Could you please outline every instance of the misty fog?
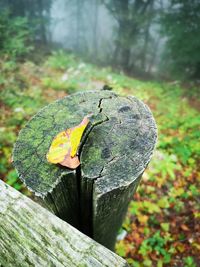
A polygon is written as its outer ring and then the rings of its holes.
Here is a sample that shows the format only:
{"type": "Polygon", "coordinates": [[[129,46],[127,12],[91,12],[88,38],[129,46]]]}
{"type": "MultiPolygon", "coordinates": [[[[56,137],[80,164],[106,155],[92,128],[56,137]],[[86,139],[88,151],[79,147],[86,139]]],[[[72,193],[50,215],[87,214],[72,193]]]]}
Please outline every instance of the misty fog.
{"type": "MultiPolygon", "coordinates": [[[[118,25],[117,21],[102,2],[97,0],[95,1],[80,1],[80,14],[76,4],[72,4],[72,2],[63,0],[58,0],[53,2],[50,12],[50,24],[49,29],[51,42],[58,47],[73,51],[83,56],[87,56],[92,61],[96,61],[102,63],[112,63],[114,58],[112,58],[116,45],[116,41],[118,25]]],[[[154,72],[158,69],[156,67],[159,63],[159,55],[165,42],[159,33],[160,27],[152,20],[149,31],[152,39],[148,54],[146,58],[145,72],[154,72]]],[[[141,59],[136,56],[141,53],[141,51],[144,46],[144,39],[139,36],[137,42],[131,44],[131,54],[135,57],[134,62],[139,65],[141,59]]],[[[158,3],[154,8],[159,8],[158,3]]],[[[116,62],[115,65],[117,67],[116,62]]]]}

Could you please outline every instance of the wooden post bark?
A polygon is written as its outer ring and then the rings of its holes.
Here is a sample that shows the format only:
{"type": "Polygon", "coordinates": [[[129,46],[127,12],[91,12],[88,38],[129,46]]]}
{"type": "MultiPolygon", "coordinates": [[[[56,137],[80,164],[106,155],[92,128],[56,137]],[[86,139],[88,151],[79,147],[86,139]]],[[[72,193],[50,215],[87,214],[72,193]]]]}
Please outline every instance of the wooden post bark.
{"type": "Polygon", "coordinates": [[[156,125],[149,108],[135,97],[125,97],[119,96],[109,91],[94,91],[78,93],[57,101],[44,108],[30,120],[20,133],[14,149],[13,157],[15,166],[21,178],[30,190],[42,198],[47,207],[58,216],[108,248],[113,249],[117,233],[121,225],[127,209],[128,204],[133,195],[140,180],[141,176],[149,162],[156,142],[156,125]],[[80,123],[83,117],[91,113],[93,114],[90,119],[91,123],[82,140],[80,155],[81,167],[76,170],[71,170],[57,165],[49,164],[46,159],[46,154],[53,139],[57,133],[80,123]]]}
{"type": "Polygon", "coordinates": [[[5,267],[37,267],[45,266],[68,267],[128,267],[128,264],[124,260],[101,245],[97,243],[51,213],[0,180],[0,266],[5,267]]]}

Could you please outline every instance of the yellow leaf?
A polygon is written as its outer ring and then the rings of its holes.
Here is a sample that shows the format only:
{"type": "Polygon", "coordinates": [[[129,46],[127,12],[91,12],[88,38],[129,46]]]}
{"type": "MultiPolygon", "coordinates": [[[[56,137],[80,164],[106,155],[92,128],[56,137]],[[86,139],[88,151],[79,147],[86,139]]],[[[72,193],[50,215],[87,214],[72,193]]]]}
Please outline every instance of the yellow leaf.
{"type": "Polygon", "coordinates": [[[198,249],[199,251],[200,249],[200,244],[196,243],[192,243],[192,246],[198,249]]]}
{"type": "Polygon", "coordinates": [[[89,120],[87,116],[86,116],[79,125],[61,132],[56,135],[53,140],[46,156],[48,162],[55,164],[59,163],[60,164],[67,167],[72,169],[77,168],[80,164],[80,162],[77,155],[77,151],[84,131],[89,122],[89,120]]]}
{"type": "Polygon", "coordinates": [[[82,135],[89,121],[89,119],[86,125],[84,124],[79,126],[75,128],[74,129],[71,133],[70,137],[71,149],[71,154],[70,152],[71,157],[74,157],[76,155],[78,147],[80,143],[82,135]]]}
{"type": "Polygon", "coordinates": [[[140,223],[142,224],[146,224],[146,223],[148,220],[148,216],[144,215],[140,214],[142,215],[138,215],[137,217],[140,223]]]}
{"type": "Polygon", "coordinates": [[[50,162],[55,164],[63,161],[65,157],[65,156],[70,148],[70,143],[69,138],[65,131],[64,131],[60,133],[59,133],[53,140],[48,153],[47,156],[47,160],[50,162]]]}
{"type": "Polygon", "coordinates": [[[161,198],[158,202],[159,203],[157,203],[160,208],[169,208],[170,207],[169,203],[168,198],[164,196],[164,197],[161,198]]]}
{"type": "Polygon", "coordinates": [[[177,248],[180,253],[181,251],[181,253],[185,251],[186,247],[185,249],[185,245],[179,242],[176,246],[176,248],[177,248]]]}

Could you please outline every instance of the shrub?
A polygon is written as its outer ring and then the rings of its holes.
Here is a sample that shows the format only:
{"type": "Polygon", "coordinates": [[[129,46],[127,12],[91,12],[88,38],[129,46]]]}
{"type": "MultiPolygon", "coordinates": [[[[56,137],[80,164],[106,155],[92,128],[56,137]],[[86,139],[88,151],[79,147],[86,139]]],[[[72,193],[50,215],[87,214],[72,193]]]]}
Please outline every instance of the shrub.
{"type": "Polygon", "coordinates": [[[7,10],[3,10],[1,11],[0,12],[0,55],[6,55],[11,58],[15,58],[13,59],[19,58],[29,53],[32,48],[30,45],[31,37],[31,31],[29,30],[27,18],[23,17],[11,17],[9,11],[7,10]]]}

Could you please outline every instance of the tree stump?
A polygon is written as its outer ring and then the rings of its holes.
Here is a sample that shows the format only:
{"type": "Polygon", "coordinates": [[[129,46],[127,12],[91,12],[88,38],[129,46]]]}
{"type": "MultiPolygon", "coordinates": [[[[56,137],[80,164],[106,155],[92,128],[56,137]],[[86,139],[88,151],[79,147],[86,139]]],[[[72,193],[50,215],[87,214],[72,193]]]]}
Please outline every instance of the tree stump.
{"type": "Polygon", "coordinates": [[[142,175],[150,160],[156,142],[157,134],[155,122],[149,109],[146,105],[134,97],[121,97],[110,91],[92,91],[77,93],[54,102],[42,109],[31,119],[20,133],[13,152],[13,161],[21,179],[31,191],[41,198],[47,207],[58,216],[92,238],[110,249],[114,248],[116,236],[127,210],[127,206],[135,191],[142,175]],[[46,155],[53,139],[59,132],[78,125],[87,114],[92,114],[89,126],[86,130],[81,142],[80,157],[81,166],[74,170],[48,163],[46,159],[46,155]]]}

